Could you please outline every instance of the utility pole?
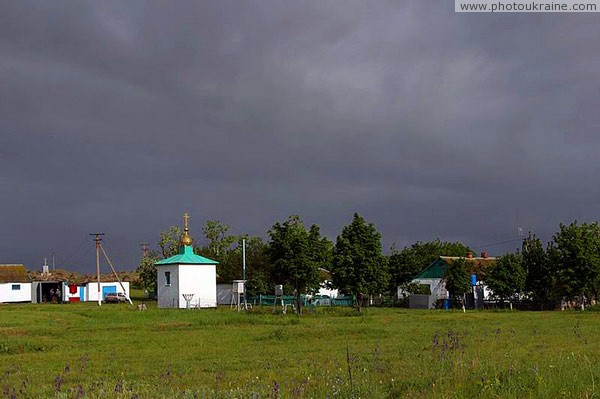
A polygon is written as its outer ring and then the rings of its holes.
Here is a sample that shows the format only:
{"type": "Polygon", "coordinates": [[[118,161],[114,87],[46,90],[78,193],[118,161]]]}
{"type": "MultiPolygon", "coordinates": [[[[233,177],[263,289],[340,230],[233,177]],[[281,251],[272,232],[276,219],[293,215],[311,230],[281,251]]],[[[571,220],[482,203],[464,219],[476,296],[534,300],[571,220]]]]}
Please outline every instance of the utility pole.
{"type": "Polygon", "coordinates": [[[148,256],[149,250],[149,244],[147,243],[141,243],[139,244],[142,250],[144,258],[148,256]]]}
{"type": "Polygon", "coordinates": [[[96,262],[97,280],[98,302],[98,306],[101,306],[101,302],[102,298],[101,296],[100,273],[100,268],[99,261],[100,249],[102,238],[100,238],[106,234],[102,233],[92,233],[89,235],[95,236],[94,241],[95,241],[96,249],[96,262]]]}

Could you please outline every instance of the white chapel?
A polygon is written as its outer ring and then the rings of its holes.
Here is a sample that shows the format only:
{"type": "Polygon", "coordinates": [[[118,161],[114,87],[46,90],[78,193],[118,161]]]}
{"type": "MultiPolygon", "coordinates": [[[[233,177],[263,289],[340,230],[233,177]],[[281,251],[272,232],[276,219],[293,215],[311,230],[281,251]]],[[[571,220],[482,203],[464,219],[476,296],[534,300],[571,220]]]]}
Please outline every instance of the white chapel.
{"type": "Polygon", "coordinates": [[[216,273],[216,266],[218,262],[195,254],[192,245],[192,239],[189,235],[189,214],[184,214],[184,232],[181,238],[180,253],[156,263],[157,274],[158,308],[213,308],[217,306],[216,273]]]}

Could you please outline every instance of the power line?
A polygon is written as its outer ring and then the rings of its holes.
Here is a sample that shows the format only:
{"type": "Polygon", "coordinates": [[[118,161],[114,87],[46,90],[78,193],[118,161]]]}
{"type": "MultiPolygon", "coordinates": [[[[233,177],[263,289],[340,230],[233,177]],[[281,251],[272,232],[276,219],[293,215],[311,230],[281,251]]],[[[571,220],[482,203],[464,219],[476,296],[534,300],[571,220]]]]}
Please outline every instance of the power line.
{"type": "Polygon", "coordinates": [[[473,248],[482,248],[494,246],[508,243],[517,241],[521,241],[524,239],[520,237],[519,238],[511,239],[497,242],[491,243],[486,244],[478,246],[474,246],[473,248]]]}
{"type": "Polygon", "coordinates": [[[81,242],[80,244],[75,251],[74,251],[67,257],[62,262],[63,266],[66,266],[67,262],[71,260],[84,246],[87,242],[87,238],[84,238],[81,242]]]}

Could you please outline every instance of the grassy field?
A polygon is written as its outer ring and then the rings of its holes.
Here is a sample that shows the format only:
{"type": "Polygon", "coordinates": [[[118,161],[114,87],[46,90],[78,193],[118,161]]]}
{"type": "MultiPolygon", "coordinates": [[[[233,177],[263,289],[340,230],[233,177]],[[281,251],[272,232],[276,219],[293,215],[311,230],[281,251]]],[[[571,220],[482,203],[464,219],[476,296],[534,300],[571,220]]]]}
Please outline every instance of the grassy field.
{"type": "Polygon", "coordinates": [[[483,397],[521,398],[528,397],[596,397],[600,388],[600,348],[597,338],[600,334],[600,312],[488,312],[414,311],[403,309],[368,309],[360,315],[351,309],[321,309],[303,316],[272,314],[270,309],[256,309],[251,313],[236,313],[226,308],[215,310],[162,310],[150,305],[147,311],[140,311],[128,305],[105,305],[99,308],[91,303],[56,305],[0,305],[0,389],[4,398],[39,397],[84,398],[116,397],[131,398],[177,397],[184,398],[314,398],[483,397]]]}

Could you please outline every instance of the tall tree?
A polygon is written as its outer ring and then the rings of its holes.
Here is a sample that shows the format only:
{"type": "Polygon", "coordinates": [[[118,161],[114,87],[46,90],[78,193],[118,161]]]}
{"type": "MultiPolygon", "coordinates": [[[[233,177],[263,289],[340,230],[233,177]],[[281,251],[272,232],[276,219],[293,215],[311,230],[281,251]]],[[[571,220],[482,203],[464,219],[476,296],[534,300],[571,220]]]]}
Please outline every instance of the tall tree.
{"type": "Polygon", "coordinates": [[[217,260],[223,254],[230,251],[232,245],[238,241],[238,236],[227,234],[230,228],[229,225],[221,223],[219,220],[208,220],[202,230],[208,242],[207,247],[209,254],[217,260]]]}
{"type": "Polygon", "coordinates": [[[446,287],[452,298],[460,298],[464,312],[464,295],[471,290],[471,282],[468,270],[467,261],[463,257],[450,263],[444,277],[446,287]]]}
{"type": "Polygon", "coordinates": [[[181,243],[181,238],[182,232],[179,226],[170,226],[167,230],[161,231],[160,235],[160,239],[158,244],[161,249],[162,254],[163,258],[168,258],[178,253],[180,249],[181,243]]]}
{"type": "Polygon", "coordinates": [[[600,262],[600,226],[596,223],[582,223],[580,226],[576,220],[569,225],[560,224],[559,230],[553,239],[554,243],[550,255],[552,261],[558,268],[558,275],[560,286],[567,296],[580,296],[584,295],[590,298],[597,295],[599,290],[600,262]]]}
{"type": "Polygon", "coordinates": [[[313,289],[318,286],[319,274],[319,263],[315,260],[311,250],[311,238],[302,221],[298,215],[292,215],[283,223],[276,222],[268,233],[270,237],[269,250],[273,266],[274,276],[281,282],[289,286],[293,289],[296,305],[297,312],[302,314],[302,306],[301,295],[305,293],[308,289],[313,289]]]}
{"type": "Polygon", "coordinates": [[[233,280],[242,278],[241,265],[241,250],[239,255],[233,246],[238,240],[241,241],[237,236],[227,234],[230,228],[228,225],[224,224],[217,220],[209,220],[202,229],[207,243],[204,247],[199,245],[194,248],[196,253],[214,260],[218,261],[217,269],[218,281],[221,283],[229,283],[233,280]]]}
{"type": "Polygon", "coordinates": [[[509,253],[497,258],[495,266],[488,271],[485,278],[485,282],[494,295],[498,297],[503,301],[509,299],[522,292],[525,288],[526,276],[526,272],[523,266],[523,260],[520,253],[509,253]]]}
{"type": "Polygon", "coordinates": [[[390,291],[394,292],[399,286],[409,283],[417,274],[432,263],[440,256],[464,256],[469,252],[473,252],[470,248],[459,242],[451,242],[441,241],[439,238],[433,241],[425,242],[418,241],[409,247],[398,250],[393,245],[389,259],[390,283],[390,291]]]}
{"type": "Polygon", "coordinates": [[[528,237],[524,239],[522,246],[522,264],[526,271],[526,280],[525,289],[532,294],[533,300],[543,309],[548,303],[551,298],[556,286],[556,276],[555,269],[551,263],[540,239],[530,232],[528,237]]]}
{"type": "Polygon", "coordinates": [[[312,224],[309,229],[309,242],[311,257],[321,268],[328,270],[330,269],[332,264],[334,247],[332,242],[326,237],[322,237],[320,233],[320,228],[316,225],[312,224]]]}
{"type": "Polygon", "coordinates": [[[139,273],[139,277],[143,288],[147,291],[153,293],[157,293],[157,272],[155,264],[159,259],[159,254],[155,251],[149,251],[141,260],[139,265],[136,271],[139,273]]]}
{"type": "Polygon", "coordinates": [[[343,228],[342,232],[337,238],[334,252],[332,274],[333,285],[344,292],[356,295],[359,299],[357,303],[360,312],[362,304],[360,299],[365,295],[379,294],[386,291],[389,277],[387,270],[387,258],[382,254],[381,245],[381,236],[372,223],[368,223],[355,212],[352,222],[343,228]]]}
{"type": "Polygon", "coordinates": [[[259,237],[246,237],[246,254],[247,276],[247,291],[248,295],[255,295],[268,293],[273,291],[275,284],[273,279],[269,251],[269,246],[259,237]]]}

